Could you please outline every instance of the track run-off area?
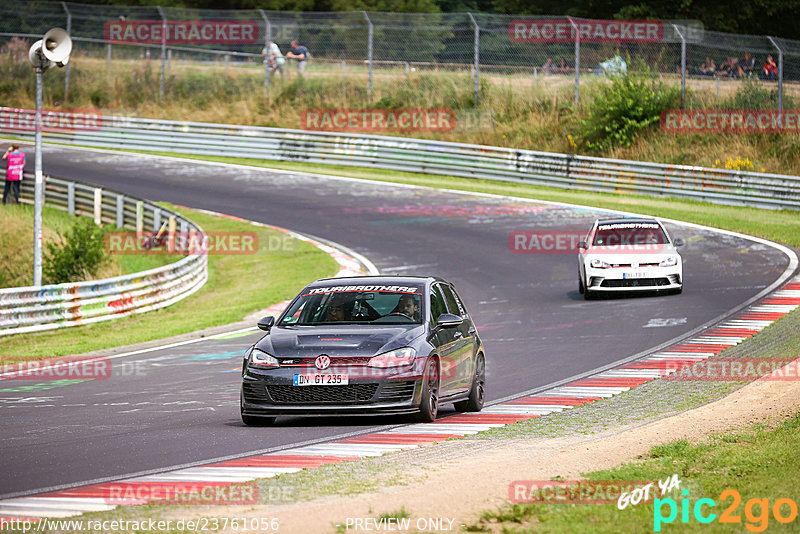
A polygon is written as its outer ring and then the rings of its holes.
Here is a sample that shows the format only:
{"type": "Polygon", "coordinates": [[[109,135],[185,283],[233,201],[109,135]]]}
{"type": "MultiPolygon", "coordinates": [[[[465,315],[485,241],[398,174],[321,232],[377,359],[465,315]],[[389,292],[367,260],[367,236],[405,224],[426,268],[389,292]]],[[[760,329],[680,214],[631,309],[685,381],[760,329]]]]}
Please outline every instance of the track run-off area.
{"type": "MultiPolygon", "coordinates": [[[[487,394],[489,403],[558,386],[675,344],[704,327],[726,320],[755,299],[785,283],[794,273],[797,261],[792,251],[760,240],[674,221],[665,222],[673,237],[683,237],[684,291],[679,295],[652,295],[585,301],[578,291],[576,253],[519,253],[508,238],[515,230],[559,234],[586,232],[595,218],[617,212],[528,200],[335,177],[116,152],[47,146],[43,152],[44,173],[94,184],[134,196],[223,213],[292,230],[340,244],[371,260],[382,274],[442,276],[455,284],[474,318],[487,352],[487,394]]],[[[242,425],[238,407],[241,355],[262,334],[256,330],[177,346],[170,346],[114,358],[115,373],[107,380],[44,384],[38,391],[33,381],[0,382],[0,416],[3,422],[0,498],[18,497],[136,476],[142,477],[257,453],[264,454],[397,427],[406,421],[398,417],[326,418],[279,418],[274,427],[254,428],[242,425]]],[[[440,416],[451,413],[447,405],[440,416]]]]}

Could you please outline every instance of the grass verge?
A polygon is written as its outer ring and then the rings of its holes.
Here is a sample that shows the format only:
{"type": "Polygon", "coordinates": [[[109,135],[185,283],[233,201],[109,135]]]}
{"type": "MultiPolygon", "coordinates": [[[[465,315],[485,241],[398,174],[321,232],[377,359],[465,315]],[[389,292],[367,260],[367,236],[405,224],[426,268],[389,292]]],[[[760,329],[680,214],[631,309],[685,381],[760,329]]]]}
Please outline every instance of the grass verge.
{"type": "Polygon", "coordinates": [[[581,526],[597,533],[678,531],[683,532],[743,532],[743,525],[749,532],[797,531],[797,504],[800,499],[800,471],[791,467],[796,462],[796,451],[800,444],[800,415],[796,415],[771,431],[759,423],[740,431],[721,434],[695,445],[683,439],[652,448],[648,456],[640,461],[630,462],[610,470],[591,472],[584,478],[588,481],[663,481],[676,473],[687,496],[675,490],[660,498],[665,501],[673,498],[678,515],[668,522],[660,518],[670,518],[670,505],[653,502],[627,506],[624,510],[619,510],[616,501],[599,505],[530,503],[510,504],[496,511],[484,512],[480,520],[467,528],[472,532],[557,533],[571,533],[581,526]],[[695,511],[699,499],[712,499],[714,506],[707,501],[700,509],[704,517],[714,516],[709,525],[699,521],[695,511]],[[722,513],[727,509],[733,522],[723,523],[722,513]],[[796,517],[787,524],[781,524],[775,515],[785,518],[796,517]],[[685,506],[687,516],[681,516],[685,506]]]}
{"type": "MultiPolygon", "coordinates": [[[[0,235],[0,288],[32,286],[33,278],[33,207],[27,204],[13,205],[9,204],[0,207],[0,227],[3,231],[0,235]]],[[[92,279],[102,279],[146,270],[177,261],[178,257],[166,256],[130,256],[109,256],[92,279]]],[[[43,253],[47,254],[47,244],[59,241],[59,234],[65,234],[72,226],[76,218],[61,210],[43,206],[43,253]]]]}
{"type": "MultiPolygon", "coordinates": [[[[258,235],[259,245],[255,254],[241,255],[209,255],[209,279],[202,289],[190,297],[163,309],[91,325],[36,333],[0,337],[0,353],[7,362],[75,354],[158,339],[239,321],[248,314],[291,297],[308,281],[337,273],[338,266],[330,256],[310,244],[289,238],[282,232],[192,210],[161,203],[161,205],[184,214],[208,232],[253,232],[258,235]]],[[[144,261],[138,256],[129,256],[130,261],[144,261]]]]}

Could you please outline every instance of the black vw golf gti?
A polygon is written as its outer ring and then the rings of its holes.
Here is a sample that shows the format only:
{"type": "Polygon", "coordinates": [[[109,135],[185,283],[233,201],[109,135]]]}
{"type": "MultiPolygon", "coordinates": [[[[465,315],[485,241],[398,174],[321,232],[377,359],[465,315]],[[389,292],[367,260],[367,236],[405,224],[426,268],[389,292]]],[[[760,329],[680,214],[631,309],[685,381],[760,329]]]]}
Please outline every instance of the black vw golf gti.
{"type": "Polygon", "coordinates": [[[452,402],[458,411],[481,411],[485,396],[485,352],[470,316],[451,283],[436,277],[377,277],[320,279],[304,288],[277,320],[270,316],[260,320],[258,326],[268,333],[246,352],[242,367],[241,412],[243,423],[250,425],[269,425],[280,415],[414,414],[418,421],[435,421],[440,404],[452,402]]]}

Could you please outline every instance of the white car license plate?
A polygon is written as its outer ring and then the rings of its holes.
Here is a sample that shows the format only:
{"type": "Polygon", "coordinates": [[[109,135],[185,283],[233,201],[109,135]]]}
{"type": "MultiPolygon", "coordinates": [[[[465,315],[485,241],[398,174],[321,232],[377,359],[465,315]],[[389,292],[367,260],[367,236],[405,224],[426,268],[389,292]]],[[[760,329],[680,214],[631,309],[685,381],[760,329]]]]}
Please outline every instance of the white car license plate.
{"type": "Polygon", "coordinates": [[[346,374],[295,374],[293,377],[293,386],[327,385],[333,386],[344,385],[348,385],[349,381],[349,376],[346,374]]]}
{"type": "Polygon", "coordinates": [[[623,279],[640,278],[644,278],[646,277],[646,273],[642,271],[638,272],[633,272],[623,273],[623,279]]]}

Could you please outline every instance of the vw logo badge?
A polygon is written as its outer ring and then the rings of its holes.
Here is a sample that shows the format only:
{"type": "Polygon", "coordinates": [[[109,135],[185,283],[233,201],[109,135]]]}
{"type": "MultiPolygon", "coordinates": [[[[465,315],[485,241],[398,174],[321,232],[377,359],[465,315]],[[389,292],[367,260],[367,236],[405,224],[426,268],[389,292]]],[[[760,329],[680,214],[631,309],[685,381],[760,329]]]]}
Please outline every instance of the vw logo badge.
{"type": "Polygon", "coordinates": [[[317,369],[322,370],[327,369],[330,365],[330,359],[328,355],[322,354],[315,359],[315,365],[317,369]]]}

